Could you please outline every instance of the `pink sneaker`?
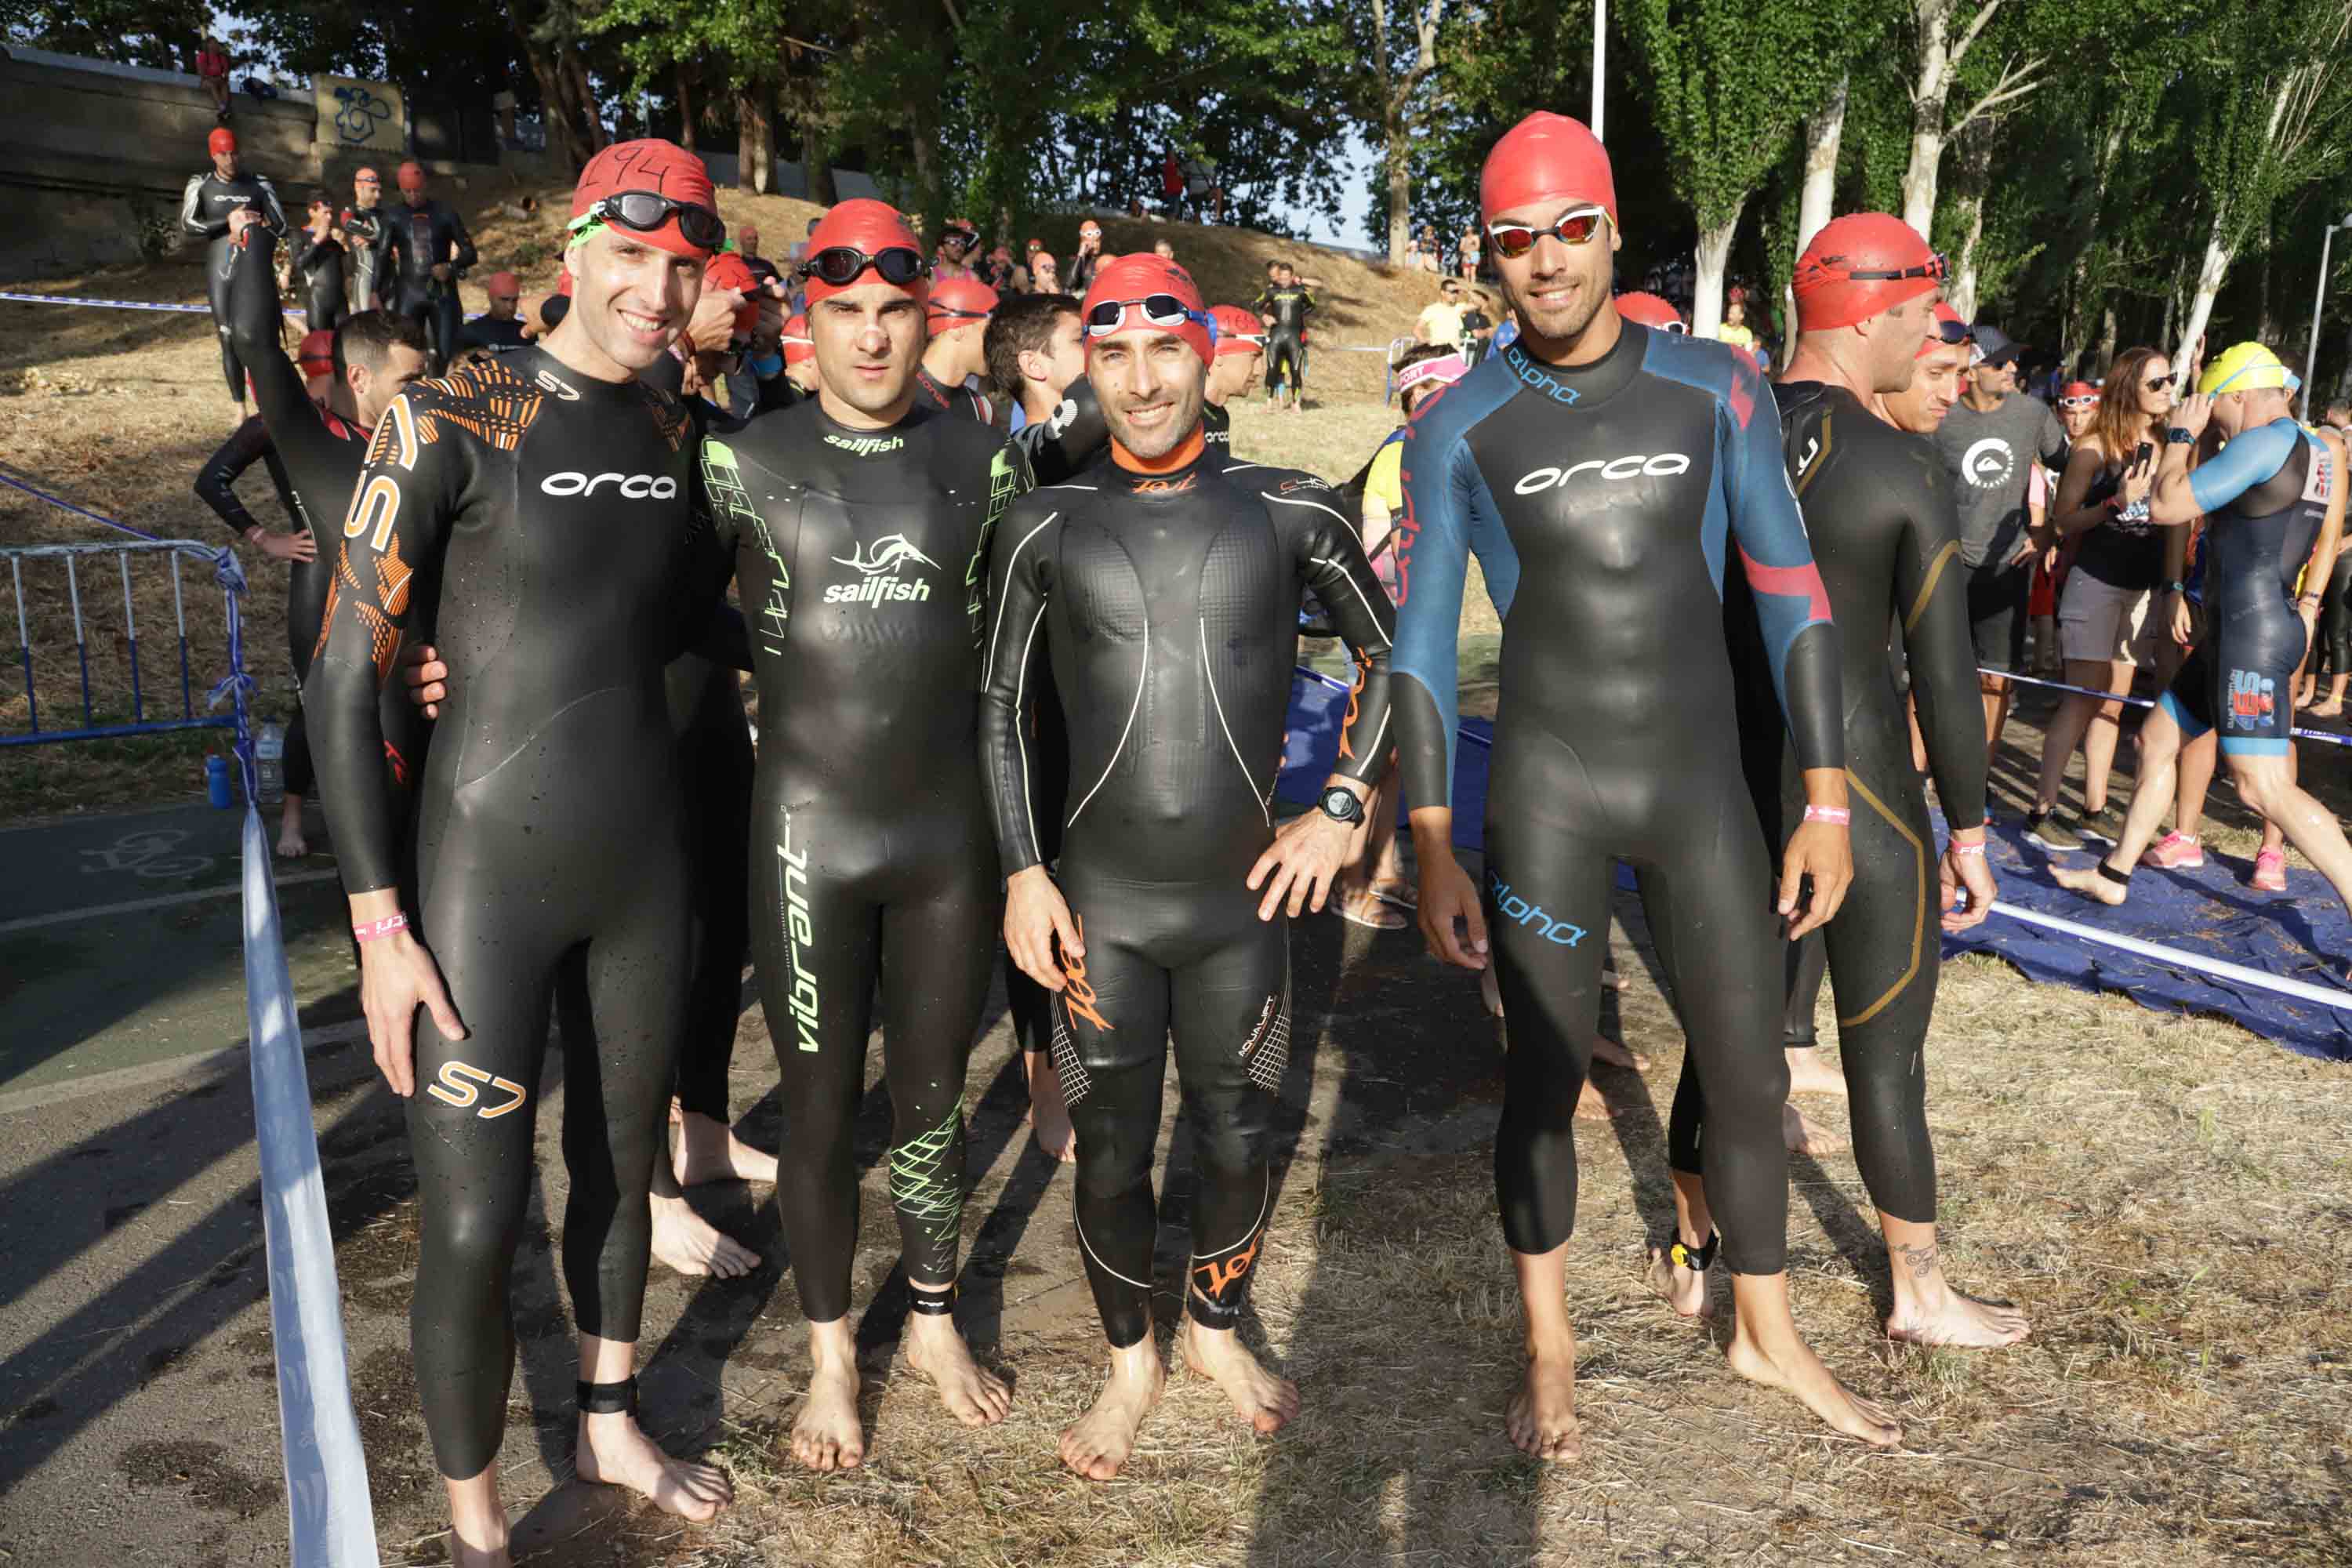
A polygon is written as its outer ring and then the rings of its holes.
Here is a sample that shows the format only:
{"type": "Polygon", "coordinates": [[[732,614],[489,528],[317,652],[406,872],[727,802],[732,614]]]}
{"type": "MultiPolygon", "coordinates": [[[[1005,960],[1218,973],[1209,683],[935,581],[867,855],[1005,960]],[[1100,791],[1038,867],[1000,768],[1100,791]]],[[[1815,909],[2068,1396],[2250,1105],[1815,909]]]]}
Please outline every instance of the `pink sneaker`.
{"type": "Polygon", "coordinates": [[[2205,863],[2200,839],[2174,831],[2167,834],[2159,842],[2144,850],[2141,859],[2143,864],[2167,868],[2198,868],[2205,863]]]}
{"type": "Polygon", "coordinates": [[[2263,849],[2258,854],[2250,885],[2256,889],[2273,892],[2284,892],[2287,888],[2285,873],[2286,862],[2284,853],[2263,849]]]}

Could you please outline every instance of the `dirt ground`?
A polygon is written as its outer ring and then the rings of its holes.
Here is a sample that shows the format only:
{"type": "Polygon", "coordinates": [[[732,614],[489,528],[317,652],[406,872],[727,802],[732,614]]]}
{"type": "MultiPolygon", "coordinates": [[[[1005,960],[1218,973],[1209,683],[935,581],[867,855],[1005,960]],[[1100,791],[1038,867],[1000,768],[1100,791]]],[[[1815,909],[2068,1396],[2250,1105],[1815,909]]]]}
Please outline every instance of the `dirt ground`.
{"type": "MultiPolygon", "coordinates": [[[[1632,987],[1601,1022],[1653,1061],[1646,1075],[1600,1068],[1612,1119],[1580,1125],[1580,1217],[1569,1287],[1581,1348],[1582,1461],[1548,1469],[1508,1447],[1500,1420],[1518,1367],[1518,1316],[1494,1215],[1488,1149],[1502,1086],[1496,1037],[1466,978],[1439,973],[1413,939],[1312,919],[1296,935],[1298,1006],[1275,1226],[1255,1284],[1255,1342],[1302,1385],[1307,1415],[1277,1437],[1255,1439],[1204,1383],[1179,1373],[1125,1476],[1096,1486],[1061,1471],[1053,1442],[1097,1389],[1102,1356],[1068,1228],[1069,1177],[1030,1146],[1008,1030],[996,1020],[971,1069],[967,1330],[1017,1387],[1005,1425],[967,1433],[891,1355],[902,1307],[879,1163],[887,1098],[874,1086],[859,1122],[866,1241],[858,1300],[869,1363],[870,1464],[845,1477],[801,1475],[780,1447],[808,1375],[805,1339],[767,1194],[733,1185],[698,1190],[698,1206],[767,1256],[744,1282],[656,1281],[647,1311],[646,1419],[674,1451],[714,1453],[736,1477],[737,1507],[697,1530],[570,1483],[570,1334],[541,1210],[518,1275],[520,1362],[503,1463],[531,1564],[745,1568],[751,1564],[1456,1564],[2035,1561],[2109,1565],[2352,1561],[2352,1304],[2336,1254],[2352,1206],[2345,1067],[2293,1057],[2231,1026],[2027,982],[1983,958],[1948,964],[1927,1053],[1947,1261],[1956,1284],[2032,1314],[2029,1342],[1989,1356],[1896,1347],[1878,1331],[1891,1289],[1872,1211],[1847,1154],[1792,1162],[1791,1274],[1798,1319],[1834,1368],[1905,1423],[1900,1452],[1869,1453],[1726,1370],[1722,1331],[1677,1321],[1642,1285],[1643,1249],[1671,1224],[1662,1130],[1682,1052],[1635,905],[1623,905],[1612,945],[1632,987]]],[[[226,1564],[285,1560],[244,1086],[234,1079],[0,1111],[0,1561],[226,1564]]],[[[185,487],[228,420],[201,321],[0,306],[0,464],[98,509],[173,535],[222,538],[185,487]]],[[[386,1561],[444,1562],[440,1507],[406,1357],[415,1245],[414,1187],[398,1109],[348,1037],[311,1058],[359,1406],[386,1561]]],[[[196,787],[195,742],[0,752],[0,817],[68,797],[92,806],[175,796],[196,787]]],[[[1299,416],[1244,413],[1237,449],[1344,478],[1394,416],[1335,400],[1299,416]]],[[[764,1023],[748,1007],[734,1067],[747,1136],[772,1144],[778,1121],[764,1023]]],[[[1173,1320],[1189,1173],[1177,1158],[1161,1249],[1162,1317],[1173,1320]]],[[[1474,585],[1465,709],[1488,707],[1493,622],[1474,585]]],[[[540,1124],[544,1211],[562,1215],[561,1087],[540,1124]]],[[[194,297],[162,273],[58,280],[59,290],[194,297]]],[[[2009,732],[2000,773],[2011,798],[2038,753],[2037,709],[2009,732]]],[[[0,500],[0,543],[61,537],[57,516],[0,500]]],[[[2225,787],[2213,800],[2232,853],[2252,844],[2225,787]]],[[[2331,755],[2305,778],[2341,804],[2344,771],[2331,755]]],[[[283,636],[257,592],[247,637],[283,636]]],[[[1842,1104],[1805,1108],[1843,1131],[1842,1104]]]]}

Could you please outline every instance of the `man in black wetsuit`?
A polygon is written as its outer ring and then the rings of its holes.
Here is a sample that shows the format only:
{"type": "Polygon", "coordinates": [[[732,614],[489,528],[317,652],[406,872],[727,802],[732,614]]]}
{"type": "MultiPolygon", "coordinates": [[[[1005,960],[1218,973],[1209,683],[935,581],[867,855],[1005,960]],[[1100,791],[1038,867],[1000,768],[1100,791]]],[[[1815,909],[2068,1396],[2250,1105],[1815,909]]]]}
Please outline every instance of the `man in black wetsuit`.
{"type": "Polygon", "coordinates": [[[446,368],[457,351],[463,319],[457,281],[477,259],[477,250],[457,210],[427,195],[425,173],[415,161],[401,163],[397,177],[404,205],[388,216],[387,276],[380,285],[394,313],[425,321],[435,345],[436,368],[446,368]]]}
{"type": "Polygon", "coordinates": [[[1255,386],[1265,358],[1265,335],[1259,319],[1238,306],[1218,305],[1210,311],[1217,325],[1217,334],[1208,382],[1205,389],[1204,426],[1209,443],[1230,450],[1231,425],[1230,403],[1245,399],[1255,386]]]}
{"type": "Polygon", "coordinates": [[[1807,1347],[1791,1318],[1786,1279],[1782,931],[1798,937],[1833,915],[1850,876],[1838,657],[1828,605],[1781,460],[1778,411],[1754,367],[1723,345],[1624,323],[1610,300],[1616,199],[1607,153],[1580,122],[1538,112],[1500,139],[1482,168],[1481,204],[1502,285],[1523,330],[1515,343],[1418,407],[1404,444],[1397,696],[1401,763],[1420,870],[1420,921],[1433,951],[1451,963],[1483,969],[1490,924],[1508,1027],[1505,1107],[1495,1154],[1498,1196],[1528,1321],[1528,1373],[1507,1418],[1514,1444],[1546,1460],[1575,1457],[1574,1341],[1565,1301],[1566,1254],[1577,1194],[1572,1114],[1586,1071],[1607,929],[1612,858],[1632,862],[1711,1110],[1704,1167],[1738,1304],[1733,1369],[1795,1395],[1836,1429],[1884,1447],[1899,1440],[1893,1420],[1844,1388],[1807,1347]],[[1806,802],[1777,879],[1741,770],[1730,658],[1719,637],[1723,580],[1736,562],[1754,592],[1771,676],[1794,737],[1806,802]],[[1503,623],[1501,687],[1485,832],[1486,906],[1451,849],[1460,600],[1474,552],[1503,623]]]}
{"type": "Polygon", "coordinates": [[[346,313],[346,248],[335,233],[332,200],[322,188],[314,193],[309,204],[305,228],[294,258],[295,273],[301,279],[307,329],[311,331],[331,331],[346,313]]]}
{"type": "Polygon", "coordinates": [[[856,1467],[866,1454],[851,1301],[858,1232],[858,1183],[853,1144],[877,981],[893,1123],[889,1185],[912,1301],[906,1355],[965,1425],[1001,1422],[1010,1405],[1006,1384],[974,1363],[953,1320],[964,1184],[963,1076],[989,987],[999,889],[975,748],[977,649],[986,545],[1004,507],[1027,480],[1018,449],[982,422],[925,400],[914,380],[925,335],[927,264],[907,223],[885,203],[859,198],[835,205],[812,237],[803,271],[822,385],[815,399],[715,433],[702,444],[702,478],[724,571],[734,574],[751,637],[762,727],[751,818],[752,953],[779,1066],[784,1117],[776,1192],[814,1363],[809,1394],[792,1432],[793,1455],[814,1470],[856,1467]]]}
{"type": "MultiPolygon", "coordinates": [[[[1996,1348],[2025,1337],[2024,1314],[1979,1302],[1950,1289],[1939,1262],[1934,1154],[1925,1111],[1924,1051],[1939,966],[1937,930],[1962,931],[1987,918],[1997,889],[1985,860],[1986,766],[1951,483],[1933,446],[1874,414],[1874,399],[1908,389],[1925,351],[1943,349],[1934,312],[1945,261],[1898,217],[1855,213],[1823,226],[1799,261],[1794,279],[1800,337],[1785,378],[1772,388],[1782,416],[1784,454],[1832,610],[1842,653],[1846,773],[1858,815],[1851,832],[1855,879],[1835,919],[1792,951],[1792,1014],[1801,1006],[1810,1026],[1823,945],[1838,1005],[1840,1058],[1849,1089],[1856,1156],[1894,1264],[1890,1337],[1957,1348],[1996,1348]],[[1898,626],[1940,805],[1954,829],[1939,857],[1913,761],[1908,721],[1889,666],[1889,626],[1898,626]],[[1968,908],[1944,913],[1964,886],[1968,908]]],[[[1801,809],[1796,770],[1778,705],[1761,678],[1769,663],[1750,600],[1733,593],[1726,615],[1737,668],[1745,674],[1740,722],[1749,783],[1770,844],[1780,845],[1801,809]]],[[[1706,1309],[1706,1269],[1690,1267],[1714,1232],[1700,1173],[1704,1094],[1687,1059],[1669,1126],[1680,1236],[1653,1260],[1652,1283],[1685,1316],[1706,1309]]]]}
{"type": "Polygon", "coordinates": [[[387,256],[392,234],[391,216],[380,205],[380,176],[373,166],[362,166],[353,176],[354,205],[342,209],[338,222],[349,257],[350,310],[355,312],[390,303],[379,296],[391,280],[387,256]]]}
{"type": "Polygon", "coordinates": [[[286,235],[289,225],[272,185],[266,176],[242,172],[236,133],[224,126],[211,131],[207,144],[213,163],[212,172],[192,175],[185,185],[181,215],[183,230],[205,239],[207,292],[226,381],[241,415],[246,397],[246,375],[230,340],[229,313],[226,306],[231,259],[231,214],[242,209],[254,211],[274,240],[286,235]]]}
{"type": "Polygon", "coordinates": [[[664,142],[609,146],[581,174],[566,258],[575,305],[543,343],[412,388],[386,410],[348,517],[308,697],[318,767],[362,955],[362,998],[380,1068],[408,1106],[422,1238],[413,1306],[413,1358],[462,1564],[508,1561],[497,1468],[514,1352],[509,1288],[532,1184],[533,1128],[551,1005],[561,984],[584,987],[590,1027],[568,1029],[564,1273],[581,1334],[578,1474],[636,1490],[682,1518],[709,1519],[730,1495],[723,1472],[671,1459],[635,1425],[634,1363],[646,1268],[649,1173],[660,1150],[690,969],[688,824],[663,685],[664,668],[709,612],[692,592],[694,426],[679,400],[637,380],[663,359],[698,300],[703,265],[724,237],[701,162],[664,142]],[[404,831],[381,771],[377,701],[406,626],[433,624],[455,692],[419,789],[414,904],[404,910],[398,866],[404,831]]]}
{"type": "Polygon", "coordinates": [[[1271,281],[1254,304],[1267,331],[1266,369],[1268,401],[1281,406],[1284,392],[1288,392],[1287,407],[1302,410],[1306,360],[1307,317],[1317,307],[1314,294],[1289,263],[1277,261],[1270,264],[1271,281]]]}
{"type": "Polygon", "coordinates": [[[1387,759],[1390,605],[1329,487],[1302,472],[1253,468],[1243,481],[1207,447],[1200,418],[1212,346],[1210,317],[1190,276],[1171,261],[1136,254],[1105,265],[1086,303],[1089,376],[1113,437],[1112,461],[1013,505],[994,545],[981,746],[1007,890],[1006,946],[1022,970],[1055,994],[1055,1064],[1076,1128],[1076,1226],[1112,1362],[1108,1384],[1089,1414],[1062,1435],[1062,1461],[1090,1479],[1117,1476],[1165,1379],[1150,1328],[1156,1206],[1150,1177],[1171,1033],[1197,1173],[1181,1346],[1188,1363],[1216,1382],[1260,1434],[1297,1415],[1297,1390],[1262,1366],[1235,1333],[1269,1214],[1269,1130],[1287,1058],[1291,1018],[1286,919],[1323,903],[1374,773],[1387,759]],[[1360,670],[1354,706],[1322,808],[1275,830],[1269,805],[1290,688],[1298,608],[1309,584],[1329,608],[1360,670]],[[1066,821],[1041,816],[1040,765],[1026,721],[1029,681],[1049,661],[1069,724],[1066,821]],[[1059,859],[1046,865],[1051,828],[1061,829],[1059,859]]]}
{"type": "Polygon", "coordinates": [[[992,424],[992,411],[985,393],[985,330],[1000,300],[995,289],[973,278],[935,279],[930,286],[927,317],[929,339],[918,370],[919,396],[940,407],[950,407],[992,424]]]}

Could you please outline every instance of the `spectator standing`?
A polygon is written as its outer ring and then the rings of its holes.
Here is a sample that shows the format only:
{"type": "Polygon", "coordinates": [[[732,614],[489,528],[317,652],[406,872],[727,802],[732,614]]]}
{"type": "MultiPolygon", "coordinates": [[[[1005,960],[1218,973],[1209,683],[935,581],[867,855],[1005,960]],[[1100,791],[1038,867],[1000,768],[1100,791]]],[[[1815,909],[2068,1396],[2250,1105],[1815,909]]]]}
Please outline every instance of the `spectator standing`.
{"type": "Polygon", "coordinates": [[[1183,172],[1177,153],[1171,149],[1167,153],[1162,168],[1161,181],[1164,207],[1168,216],[1174,217],[1181,215],[1185,186],[1183,172]]]}
{"type": "Polygon", "coordinates": [[[1066,281],[1067,290],[1082,297],[1089,287],[1098,267],[1105,258],[1102,254],[1103,233],[1098,222],[1088,218],[1080,225],[1077,247],[1066,281]]]}
{"type": "Polygon", "coordinates": [[[1421,238],[1417,235],[1409,237],[1402,264],[1409,269],[1421,269],[1423,261],[1421,238]]]}
{"type": "Polygon", "coordinates": [[[1451,277],[1441,279],[1439,299],[1424,307],[1417,318],[1415,335],[1420,343],[1458,350],[1465,338],[1465,311],[1461,283],[1451,277]]]}
{"type": "Polygon", "coordinates": [[[1163,259],[1173,261],[1175,258],[1175,247],[1171,240],[1163,237],[1155,240],[1153,249],[1155,254],[1163,259]]]}
{"type": "Polygon", "coordinates": [[[231,90],[229,79],[232,67],[228,54],[216,37],[207,32],[203,37],[195,58],[197,77],[215,101],[215,121],[225,121],[230,118],[231,90]]]}
{"type": "Polygon", "coordinates": [[[1747,323],[1744,299],[1736,291],[1726,306],[1724,318],[1716,333],[1718,340],[1732,346],[1748,351],[1753,355],[1757,341],[1756,335],[1747,323]]]}
{"type": "Polygon", "coordinates": [[[1466,283],[1474,283],[1478,276],[1482,254],[1482,239],[1475,224],[1468,224],[1465,228],[1457,242],[1456,251],[1459,277],[1466,283]]]}

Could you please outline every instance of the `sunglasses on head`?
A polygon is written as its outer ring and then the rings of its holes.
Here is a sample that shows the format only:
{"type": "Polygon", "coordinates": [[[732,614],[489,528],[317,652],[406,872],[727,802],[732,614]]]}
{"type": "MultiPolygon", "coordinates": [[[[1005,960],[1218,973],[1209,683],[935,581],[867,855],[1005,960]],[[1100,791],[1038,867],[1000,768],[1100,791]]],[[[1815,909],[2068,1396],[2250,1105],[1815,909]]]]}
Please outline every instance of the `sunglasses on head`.
{"type": "Polygon", "coordinates": [[[1151,327],[1172,330],[1195,321],[1206,323],[1210,318],[1191,310],[1176,296],[1157,292],[1139,299],[1103,301],[1089,309],[1085,321],[1089,337],[1105,337],[1120,331],[1128,307],[1137,307],[1144,322],[1151,327]]]}
{"type": "Polygon", "coordinates": [[[1547,226],[1488,225],[1487,232],[1500,256],[1513,260],[1529,252],[1539,238],[1549,235],[1571,247],[1588,244],[1598,234],[1608,215],[1597,205],[1571,209],[1547,226]]]}
{"type": "Polygon", "coordinates": [[[847,287],[870,266],[882,281],[899,287],[907,286],[929,273],[931,265],[912,247],[891,246],[871,255],[855,247],[838,246],[824,247],[809,257],[799,268],[800,275],[836,288],[847,287]]]}
{"type": "Polygon", "coordinates": [[[576,229],[599,220],[637,232],[654,232],[663,227],[674,214],[677,217],[682,238],[698,248],[717,250],[725,240],[725,225],[718,213],[709,207],[680,202],[653,192],[627,191],[607,195],[593,204],[570,226],[576,229]]]}

